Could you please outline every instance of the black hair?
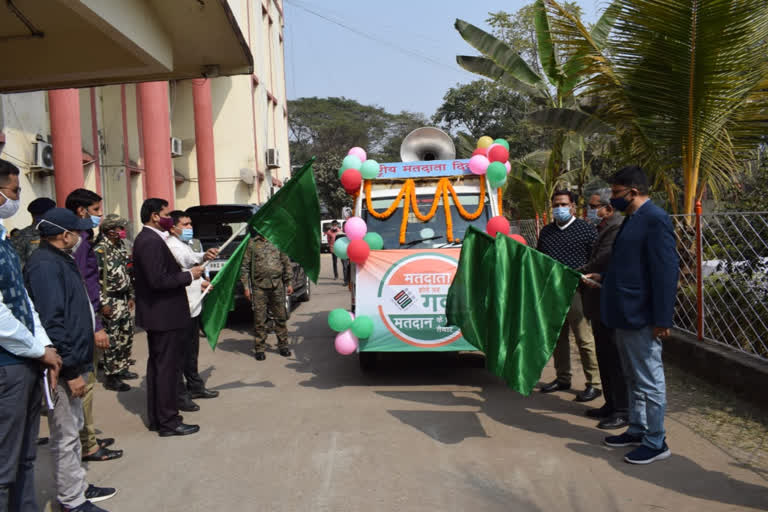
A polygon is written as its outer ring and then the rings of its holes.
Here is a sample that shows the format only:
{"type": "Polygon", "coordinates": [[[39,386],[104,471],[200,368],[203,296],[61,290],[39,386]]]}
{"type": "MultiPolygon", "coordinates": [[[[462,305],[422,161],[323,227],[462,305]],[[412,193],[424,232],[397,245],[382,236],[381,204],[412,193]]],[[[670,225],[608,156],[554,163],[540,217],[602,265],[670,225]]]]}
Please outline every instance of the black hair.
{"type": "Polygon", "coordinates": [[[173,221],[174,226],[178,224],[181,218],[187,217],[189,219],[190,215],[184,211],[178,210],[174,210],[169,214],[173,221]]]}
{"type": "Polygon", "coordinates": [[[612,185],[618,185],[630,188],[636,188],[641,195],[648,195],[649,191],[649,183],[647,175],[643,169],[639,166],[626,166],[614,174],[608,181],[612,185]]]}
{"type": "Polygon", "coordinates": [[[561,189],[559,190],[555,190],[551,198],[552,201],[554,201],[555,197],[560,196],[568,196],[571,203],[575,204],[576,200],[575,199],[575,195],[569,190],[565,189],[561,189]]]}
{"type": "Polygon", "coordinates": [[[331,223],[331,225],[337,225],[338,227],[339,223],[337,220],[333,220],[331,223]]]}
{"type": "Polygon", "coordinates": [[[0,184],[7,184],[10,180],[10,176],[15,175],[19,175],[20,173],[19,169],[13,164],[5,160],[0,159],[0,184]]]}
{"type": "Polygon", "coordinates": [[[150,221],[152,214],[158,213],[169,204],[166,200],[158,198],[149,198],[144,201],[141,208],[140,213],[140,219],[143,225],[150,221]]]}
{"type": "Polygon", "coordinates": [[[19,233],[20,230],[18,228],[14,228],[10,230],[9,235],[10,237],[14,237],[15,235],[19,233]]]}
{"type": "Polygon", "coordinates": [[[67,197],[65,203],[65,207],[77,215],[80,207],[87,209],[98,202],[102,201],[102,197],[90,190],[80,188],[72,191],[67,197]]]}

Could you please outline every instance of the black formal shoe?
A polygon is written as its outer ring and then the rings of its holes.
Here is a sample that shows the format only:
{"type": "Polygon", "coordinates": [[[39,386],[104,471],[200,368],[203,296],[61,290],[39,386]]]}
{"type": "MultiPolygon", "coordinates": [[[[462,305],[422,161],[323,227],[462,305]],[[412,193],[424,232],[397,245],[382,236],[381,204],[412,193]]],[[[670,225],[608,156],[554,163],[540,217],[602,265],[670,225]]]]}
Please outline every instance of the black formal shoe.
{"type": "Polygon", "coordinates": [[[152,432],[154,432],[158,431],[158,429],[157,425],[151,424],[148,426],[148,430],[152,432]]]}
{"type": "Polygon", "coordinates": [[[610,417],[612,418],[607,418],[599,422],[597,426],[598,428],[608,430],[612,430],[624,428],[628,426],[628,420],[623,417],[610,417]]]}
{"type": "Polygon", "coordinates": [[[260,361],[264,361],[266,357],[264,352],[256,352],[254,356],[256,360],[260,361]]]}
{"type": "Polygon", "coordinates": [[[283,356],[284,357],[288,357],[291,355],[291,351],[288,348],[282,347],[280,348],[279,349],[279,355],[283,356]]]}
{"type": "Polygon", "coordinates": [[[577,394],[576,401],[579,402],[588,402],[594,400],[602,395],[602,391],[598,389],[591,386],[587,386],[585,390],[577,394]]]}
{"type": "Polygon", "coordinates": [[[190,400],[189,401],[179,404],[179,410],[186,412],[196,412],[200,410],[200,407],[196,404],[190,400]]]}
{"type": "Polygon", "coordinates": [[[183,436],[193,434],[199,431],[200,429],[199,425],[192,425],[182,423],[173,430],[163,430],[159,432],[159,437],[183,436]]]}
{"type": "Polygon", "coordinates": [[[107,376],[105,382],[104,387],[109,390],[120,392],[124,392],[130,390],[131,386],[121,380],[120,376],[107,376]]]}
{"type": "Polygon", "coordinates": [[[593,408],[585,410],[585,416],[596,419],[602,419],[610,417],[612,415],[613,411],[612,412],[606,404],[599,408],[593,408]]]}
{"type": "Polygon", "coordinates": [[[540,388],[540,392],[545,393],[549,393],[557,391],[566,390],[571,389],[571,383],[564,383],[557,380],[545,385],[540,388]]]}
{"type": "Polygon", "coordinates": [[[190,391],[189,394],[191,399],[210,399],[215,398],[219,396],[219,392],[217,391],[207,389],[203,389],[198,391],[190,391]]]}
{"type": "Polygon", "coordinates": [[[123,370],[119,375],[120,378],[124,380],[134,380],[139,378],[139,376],[137,373],[129,371],[130,370],[123,370]]]}

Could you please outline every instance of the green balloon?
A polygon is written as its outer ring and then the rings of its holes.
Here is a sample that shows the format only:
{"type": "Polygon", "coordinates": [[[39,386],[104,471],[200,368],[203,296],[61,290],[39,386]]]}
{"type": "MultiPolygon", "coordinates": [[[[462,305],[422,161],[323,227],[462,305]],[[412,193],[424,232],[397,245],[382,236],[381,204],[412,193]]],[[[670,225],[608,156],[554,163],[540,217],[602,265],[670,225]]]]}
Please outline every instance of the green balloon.
{"type": "Polygon", "coordinates": [[[370,250],[379,250],[383,248],[384,244],[383,238],[377,233],[373,232],[368,232],[364,237],[364,241],[369,245],[370,250]]]}
{"type": "Polygon", "coordinates": [[[343,160],[341,168],[343,173],[343,170],[352,169],[360,170],[362,165],[362,161],[357,156],[351,155],[347,155],[343,160]]]}
{"type": "Polygon", "coordinates": [[[369,316],[365,315],[360,315],[355,318],[351,325],[351,331],[357,338],[361,339],[365,339],[369,338],[372,334],[374,329],[374,325],[373,321],[369,316]]]}
{"type": "Polygon", "coordinates": [[[374,179],[377,177],[380,171],[380,165],[374,160],[369,159],[362,163],[360,170],[362,177],[367,180],[374,179]]]}
{"type": "Polygon", "coordinates": [[[499,181],[490,181],[489,179],[489,183],[492,188],[498,188],[503,187],[506,182],[506,179],[499,181]]]}
{"type": "Polygon", "coordinates": [[[349,329],[353,322],[352,317],[349,312],[341,308],[333,310],[329,313],[328,322],[330,328],[337,332],[341,332],[349,329]]]}
{"type": "Polygon", "coordinates": [[[506,178],[506,168],[504,164],[500,162],[492,162],[487,169],[487,179],[492,183],[504,182],[506,178]]]}
{"type": "Polygon", "coordinates": [[[503,146],[509,151],[510,147],[508,141],[504,139],[500,138],[494,141],[495,144],[499,144],[503,146]]]}
{"type": "Polygon", "coordinates": [[[338,257],[342,259],[348,259],[347,252],[347,248],[349,244],[349,241],[347,237],[343,237],[338,239],[334,242],[333,249],[334,254],[338,257]]]}

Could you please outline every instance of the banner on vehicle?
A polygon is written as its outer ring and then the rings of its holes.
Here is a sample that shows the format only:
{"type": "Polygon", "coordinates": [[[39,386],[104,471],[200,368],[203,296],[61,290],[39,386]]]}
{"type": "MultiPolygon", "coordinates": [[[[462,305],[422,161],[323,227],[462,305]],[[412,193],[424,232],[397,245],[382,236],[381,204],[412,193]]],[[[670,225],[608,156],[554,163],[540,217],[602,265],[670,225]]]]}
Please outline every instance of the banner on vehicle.
{"type": "Polygon", "coordinates": [[[447,294],[457,268],[460,249],[392,250],[372,251],[364,266],[357,266],[356,285],[356,314],[370,316],[374,321],[374,332],[368,340],[360,340],[360,351],[420,351],[435,350],[442,351],[477,350],[462,337],[460,330],[454,326],[448,326],[445,311],[447,294]]]}

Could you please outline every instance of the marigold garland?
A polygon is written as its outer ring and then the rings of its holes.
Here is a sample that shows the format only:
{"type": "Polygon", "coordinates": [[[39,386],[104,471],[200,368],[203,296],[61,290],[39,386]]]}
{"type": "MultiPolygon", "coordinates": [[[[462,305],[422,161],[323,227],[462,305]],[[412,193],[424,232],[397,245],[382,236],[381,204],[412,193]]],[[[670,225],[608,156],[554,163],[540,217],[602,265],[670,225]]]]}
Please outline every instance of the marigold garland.
{"type": "Polygon", "coordinates": [[[453,193],[453,189],[449,182],[447,187],[444,186],[442,190],[443,194],[443,203],[445,211],[445,218],[447,231],[446,234],[446,238],[448,242],[453,242],[453,227],[449,201],[448,198],[448,194],[449,188],[453,193]]]}
{"type": "Polygon", "coordinates": [[[503,191],[501,187],[500,187],[498,188],[497,189],[497,198],[499,215],[503,215],[503,191]]]}
{"type": "MultiPolygon", "coordinates": [[[[399,237],[400,246],[405,244],[409,213],[412,208],[415,217],[422,222],[427,222],[433,218],[438,208],[441,195],[445,212],[447,233],[446,237],[449,242],[454,242],[453,227],[448,194],[450,193],[460,215],[467,220],[475,220],[481,216],[484,210],[485,184],[485,177],[480,175],[480,199],[478,207],[474,213],[470,213],[463,207],[459,201],[458,195],[448,178],[441,178],[438,182],[432,204],[428,213],[424,216],[418,208],[415,180],[411,179],[405,181],[393,203],[383,212],[378,212],[374,209],[371,195],[372,181],[366,180],[364,186],[367,210],[375,219],[384,220],[392,216],[402,200],[404,205],[399,237]]],[[[501,212],[502,198],[502,192],[500,187],[497,191],[499,210],[501,212]]]]}

